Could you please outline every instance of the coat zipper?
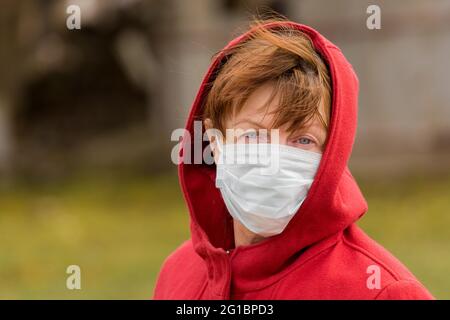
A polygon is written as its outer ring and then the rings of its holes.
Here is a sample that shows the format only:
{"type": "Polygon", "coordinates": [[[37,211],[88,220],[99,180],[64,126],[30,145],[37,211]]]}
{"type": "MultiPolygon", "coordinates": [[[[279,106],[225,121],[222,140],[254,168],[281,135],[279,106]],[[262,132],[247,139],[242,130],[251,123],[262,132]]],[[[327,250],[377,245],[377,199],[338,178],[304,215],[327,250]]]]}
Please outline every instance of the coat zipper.
{"type": "Polygon", "coordinates": [[[229,271],[227,275],[227,284],[224,288],[223,293],[223,297],[227,296],[229,300],[231,297],[231,279],[232,275],[231,264],[231,260],[235,251],[234,249],[229,249],[231,250],[225,250],[226,253],[228,257],[229,269],[229,271]],[[228,294],[227,292],[228,290],[228,294]]]}

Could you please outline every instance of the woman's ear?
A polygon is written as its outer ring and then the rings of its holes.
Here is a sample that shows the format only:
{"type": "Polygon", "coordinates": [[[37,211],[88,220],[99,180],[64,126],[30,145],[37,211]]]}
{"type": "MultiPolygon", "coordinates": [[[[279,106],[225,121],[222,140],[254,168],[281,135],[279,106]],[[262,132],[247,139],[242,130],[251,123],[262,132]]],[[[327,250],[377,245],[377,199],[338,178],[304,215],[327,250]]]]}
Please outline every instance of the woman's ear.
{"type": "Polygon", "coordinates": [[[217,142],[218,137],[217,136],[218,132],[216,128],[214,130],[212,120],[208,118],[206,118],[203,123],[204,125],[206,134],[210,143],[210,148],[213,154],[214,159],[217,164],[217,158],[219,154],[217,142]]]}
{"type": "Polygon", "coordinates": [[[206,133],[207,136],[210,143],[210,148],[213,154],[214,160],[216,157],[215,150],[216,146],[215,141],[215,136],[212,135],[211,132],[213,128],[212,120],[208,118],[207,117],[204,121],[204,125],[206,133]]]}
{"type": "Polygon", "coordinates": [[[207,118],[206,118],[203,123],[205,128],[206,133],[211,144],[213,142],[214,138],[214,136],[211,136],[210,132],[212,128],[213,130],[213,125],[211,119],[207,118]]]}

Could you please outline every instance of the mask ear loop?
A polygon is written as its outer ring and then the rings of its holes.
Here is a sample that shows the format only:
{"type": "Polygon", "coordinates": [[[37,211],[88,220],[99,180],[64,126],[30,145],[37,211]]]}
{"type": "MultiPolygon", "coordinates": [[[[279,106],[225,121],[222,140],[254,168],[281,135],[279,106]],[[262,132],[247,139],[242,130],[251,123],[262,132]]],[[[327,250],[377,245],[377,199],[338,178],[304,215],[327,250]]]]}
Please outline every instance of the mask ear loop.
{"type": "Polygon", "coordinates": [[[223,186],[224,170],[223,166],[224,162],[224,154],[223,150],[224,150],[221,137],[220,137],[215,136],[215,141],[216,149],[214,150],[215,154],[219,153],[218,154],[216,166],[216,179],[215,184],[216,188],[222,188],[223,186]]]}
{"type": "MultiPolygon", "coordinates": [[[[205,131],[203,135],[203,141],[209,141],[209,145],[208,146],[209,150],[211,153],[212,157],[211,162],[207,163],[208,164],[214,164],[216,161],[216,155],[220,155],[222,152],[223,146],[222,148],[221,142],[223,138],[222,134],[220,130],[214,128],[210,128],[205,131]]],[[[209,155],[207,156],[204,155],[204,157],[208,157],[209,160],[209,155]]]]}
{"type": "Polygon", "coordinates": [[[217,154],[217,161],[216,165],[219,164],[223,164],[224,158],[224,150],[223,137],[221,133],[217,135],[214,135],[214,140],[215,148],[214,153],[216,157],[217,154]]]}

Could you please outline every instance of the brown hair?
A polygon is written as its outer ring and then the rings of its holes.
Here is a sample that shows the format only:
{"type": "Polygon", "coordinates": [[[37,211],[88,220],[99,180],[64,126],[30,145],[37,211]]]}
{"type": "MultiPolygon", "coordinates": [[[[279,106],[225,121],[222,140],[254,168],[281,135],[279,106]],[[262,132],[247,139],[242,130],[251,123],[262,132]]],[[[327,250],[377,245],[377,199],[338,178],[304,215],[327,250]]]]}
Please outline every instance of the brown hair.
{"type": "Polygon", "coordinates": [[[273,129],[286,124],[289,131],[295,131],[301,128],[309,120],[317,115],[326,129],[329,123],[331,104],[331,94],[330,79],[326,64],[315,50],[311,41],[307,35],[291,26],[283,24],[274,28],[267,28],[265,24],[276,21],[256,20],[249,26],[254,30],[247,39],[228,49],[220,51],[217,55],[223,54],[222,64],[213,77],[209,85],[210,89],[205,100],[204,106],[203,119],[210,118],[214,127],[224,132],[224,122],[233,114],[239,112],[248,98],[255,89],[269,81],[273,81],[275,86],[271,96],[264,107],[268,106],[275,97],[279,96],[279,104],[274,112],[273,129]],[[321,103],[323,103],[325,118],[320,115],[319,110],[321,103]]]}

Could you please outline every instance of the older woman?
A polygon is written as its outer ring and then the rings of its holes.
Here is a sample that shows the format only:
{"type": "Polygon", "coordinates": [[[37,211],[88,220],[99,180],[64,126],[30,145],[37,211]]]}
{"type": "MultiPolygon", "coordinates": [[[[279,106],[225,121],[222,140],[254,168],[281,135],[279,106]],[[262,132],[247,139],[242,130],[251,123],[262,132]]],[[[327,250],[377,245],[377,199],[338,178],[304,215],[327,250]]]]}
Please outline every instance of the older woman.
{"type": "MultiPolygon", "coordinates": [[[[212,151],[214,161],[196,164],[186,161],[179,166],[180,181],[191,216],[191,238],[167,258],[160,273],[154,294],[154,299],[433,299],[431,295],[400,262],[363,232],[355,223],[367,211],[367,204],[347,167],[355,134],[357,115],[358,80],[351,66],[338,48],[312,28],[289,21],[258,22],[246,33],[230,42],[214,59],[201,85],[187,121],[187,130],[193,135],[195,121],[201,119],[210,143],[204,145],[205,154],[212,151]],[[276,163],[275,170],[266,170],[272,161],[276,163]],[[248,161],[252,155],[257,161],[248,161]]],[[[185,140],[183,150],[191,148],[191,141],[185,140]]]]}

